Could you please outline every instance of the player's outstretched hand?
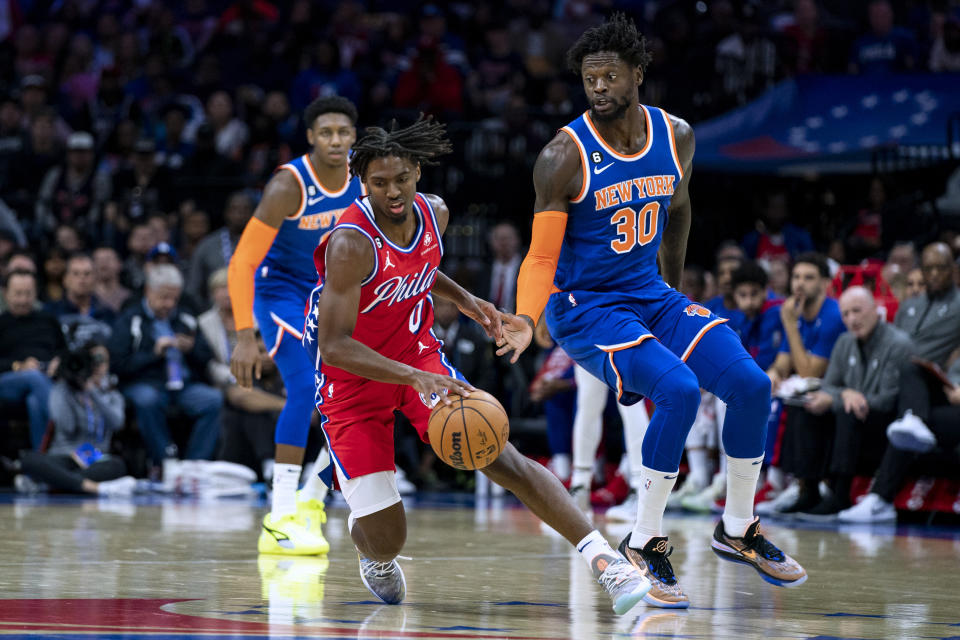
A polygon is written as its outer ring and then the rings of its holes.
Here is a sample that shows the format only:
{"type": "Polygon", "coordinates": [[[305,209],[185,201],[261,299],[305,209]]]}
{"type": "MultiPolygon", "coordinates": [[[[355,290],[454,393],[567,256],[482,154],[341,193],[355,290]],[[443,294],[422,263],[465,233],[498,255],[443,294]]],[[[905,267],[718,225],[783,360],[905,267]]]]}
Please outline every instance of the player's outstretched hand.
{"type": "Polygon", "coordinates": [[[464,397],[469,397],[471,391],[477,390],[467,382],[451,377],[420,370],[414,373],[410,385],[425,398],[430,398],[433,394],[437,395],[444,404],[449,405],[453,402],[448,395],[458,395],[464,397]]]}
{"type": "Polygon", "coordinates": [[[520,355],[530,344],[533,334],[533,328],[530,321],[524,317],[502,312],[502,338],[497,340],[497,355],[502,356],[512,351],[514,352],[510,360],[511,364],[517,362],[520,355]]]}
{"type": "Polygon", "coordinates": [[[262,365],[259,347],[255,339],[252,335],[248,338],[240,337],[231,357],[230,362],[230,369],[239,386],[246,388],[252,388],[254,379],[259,380],[261,376],[261,369],[262,365]]]}
{"type": "Polygon", "coordinates": [[[472,319],[482,326],[488,337],[492,338],[495,340],[500,340],[502,333],[502,323],[501,314],[492,303],[475,296],[471,296],[470,303],[464,306],[458,307],[463,314],[472,319]]]}

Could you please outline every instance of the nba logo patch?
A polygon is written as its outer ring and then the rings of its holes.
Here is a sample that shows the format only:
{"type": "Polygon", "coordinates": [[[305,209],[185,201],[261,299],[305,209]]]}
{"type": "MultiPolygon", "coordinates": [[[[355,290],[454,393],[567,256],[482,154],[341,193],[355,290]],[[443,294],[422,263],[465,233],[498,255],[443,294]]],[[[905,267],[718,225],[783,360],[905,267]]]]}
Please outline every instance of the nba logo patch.
{"type": "Polygon", "coordinates": [[[644,480],[644,489],[648,491],[652,483],[652,479],[648,478],[644,480]]]}

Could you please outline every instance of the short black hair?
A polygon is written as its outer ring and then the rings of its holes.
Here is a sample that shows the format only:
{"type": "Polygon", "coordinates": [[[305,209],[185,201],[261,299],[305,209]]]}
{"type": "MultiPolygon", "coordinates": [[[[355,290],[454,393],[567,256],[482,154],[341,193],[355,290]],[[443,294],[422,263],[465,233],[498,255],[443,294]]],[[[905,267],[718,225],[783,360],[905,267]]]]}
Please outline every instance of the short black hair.
{"type": "Polygon", "coordinates": [[[815,252],[805,252],[798,255],[795,259],[793,265],[794,268],[801,263],[811,264],[817,268],[822,278],[829,278],[830,274],[829,267],[826,257],[822,254],[815,252]]]}
{"type": "Polygon", "coordinates": [[[769,281],[768,275],[764,269],[755,261],[746,261],[739,266],[733,273],[731,279],[731,285],[734,289],[741,284],[756,284],[765,289],[769,281]]]}
{"type": "Polygon", "coordinates": [[[68,255],[66,260],[67,266],[71,262],[79,259],[84,260],[88,260],[93,261],[91,254],[85,251],[75,251],[68,255]]]}
{"type": "Polygon", "coordinates": [[[340,113],[346,115],[353,125],[357,123],[358,115],[356,107],[350,100],[341,96],[336,95],[317,98],[307,106],[304,112],[304,123],[307,128],[311,128],[318,117],[327,113],[340,113]]]}
{"type": "Polygon", "coordinates": [[[17,276],[28,276],[32,278],[35,286],[38,284],[38,277],[36,273],[23,269],[17,269],[8,273],[4,279],[3,284],[4,289],[8,288],[11,280],[17,276]]]}
{"type": "Polygon", "coordinates": [[[646,39],[638,30],[633,20],[621,12],[616,12],[605,23],[589,29],[582,34],[568,51],[566,58],[569,69],[579,76],[584,57],[595,53],[607,51],[615,53],[630,66],[636,66],[645,71],[652,57],[646,47],[646,39]]]}
{"type": "Polygon", "coordinates": [[[363,179],[370,162],[378,158],[392,156],[408,159],[419,165],[435,164],[433,158],[452,152],[452,146],[446,135],[446,127],[429,116],[421,114],[415,123],[399,130],[395,119],[391,122],[390,131],[377,127],[370,127],[365,130],[364,135],[352,147],[353,153],[350,164],[350,173],[363,179]]]}

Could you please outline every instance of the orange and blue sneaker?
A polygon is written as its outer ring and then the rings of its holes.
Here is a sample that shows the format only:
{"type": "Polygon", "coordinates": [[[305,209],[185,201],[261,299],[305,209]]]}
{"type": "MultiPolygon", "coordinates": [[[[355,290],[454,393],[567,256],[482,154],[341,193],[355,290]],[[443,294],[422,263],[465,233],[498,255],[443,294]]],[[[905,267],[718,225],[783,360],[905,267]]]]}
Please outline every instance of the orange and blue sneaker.
{"type": "Polygon", "coordinates": [[[677,609],[689,607],[689,599],[680,587],[669,559],[673,549],[667,547],[667,537],[653,537],[640,549],[628,546],[632,534],[628,534],[621,542],[618,549],[636,569],[640,571],[650,582],[652,586],[643,599],[646,603],[655,607],[677,609]]]}
{"type": "Polygon", "coordinates": [[[723,559],[753,567],[765,581],[776,586],[785,587],[798,586],[807,580],[807,573],[796,561],[773,544],[761,534],[759,518],[755,518],[742,537],[732,537],[725,533],[722,518],[718,523],[714,532],[712,546],[713,551],[723,559]]]}

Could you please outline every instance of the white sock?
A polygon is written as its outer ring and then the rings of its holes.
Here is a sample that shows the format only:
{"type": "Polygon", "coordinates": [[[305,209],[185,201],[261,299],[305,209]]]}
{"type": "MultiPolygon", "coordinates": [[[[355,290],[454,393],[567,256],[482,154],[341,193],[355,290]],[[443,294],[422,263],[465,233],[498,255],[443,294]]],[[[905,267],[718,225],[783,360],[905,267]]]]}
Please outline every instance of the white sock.
{"type": "Polygon", "coordinates": [[[271,519],[277,519],[296,512],[296,492],[298,487],[302,466],[282,463],[275,463],[272,485],[271,519]]]}
{"type": "Polygon", "coordinates": [[[589,490],[592,484],[593,471],[591,467],[584,469],[574,467],[571,476],[570,487],[585,486],[589,490]]]}
{"type": "Polygon", "coordinates": [[[689,469],[689,481],[698,489],[704,488],[710,483],[711,473],[711,466],[708,449],[703,448],[695,448],[686,450],[689,469]]]}
{"type": "Polygon", "coordinates": [[[574,371],[577,388],[577,408],[574,420],[572,450],[573,474],[571,480],[571,486],[584,485],[590,487],[594,462],[602,434],[602,414],[607,401],[608,391],[606,385],[577,364],[574,371]]]}
{"type": "Polygon", "coordinates": [[[642,483],[638,493],[638,513],[636,522],[633,529],[629,546],[636,548],[641,548],[653,537],[662,536],[662,520],[668,497],[676,481],[678,471],[668,472],[659,471],[643,466],[642,471],[642,483]]]}
{"type": "Polygon", "coordinates": [[[628,407],[617,404],[623,421],[626,452],[628,460],[630,485],[633,490],[638,490],[641,485],[642,469],[642,444],[649,422],[649,416],[642,401],[628,407]]]}
{"type": "Polygon", "coordinates": [[[722,518],[725,532],[732,537],[742,537],[754,519],[753,504],[757,484],[763,460],[763,456],[756,458],[735,458],[727,456],[727,486],[726,501],[722,518]]]}
{"type": "Polygon", "coordinates": [[[319,476],[319,472],[327,467],[331,462],[328,450],[324,447],[318,456],[315,462],[309,469],[303,489],[301,491],[302,499],[307,500],[313,499],[323,502],[326,497],[328,492],[328,488],[321,480],[319,476]]]}
{"type": "Polygon", "coordinates": [[[601,565],[594,563],[598,558],[603,557],[608,564],[620,556],[610,545],[606,539],[602,536],[598,530],[593,530],[586,536],[582,540],[577,543],[576,548],[579,554],[593,571],[596,577],[605,570],[606,564],[601,565]]]}
{"type": "Polygon", "coordinates": [[[775,490],[780,491],[786,488],[787,483],[786,480],[785,475],[782,470],[773,466],[768,467],[766,480],[775,490]]]}

